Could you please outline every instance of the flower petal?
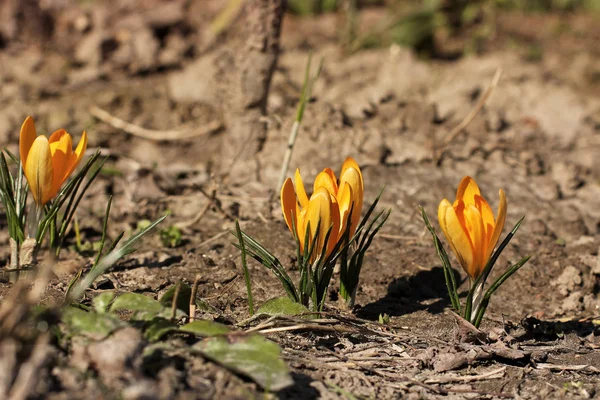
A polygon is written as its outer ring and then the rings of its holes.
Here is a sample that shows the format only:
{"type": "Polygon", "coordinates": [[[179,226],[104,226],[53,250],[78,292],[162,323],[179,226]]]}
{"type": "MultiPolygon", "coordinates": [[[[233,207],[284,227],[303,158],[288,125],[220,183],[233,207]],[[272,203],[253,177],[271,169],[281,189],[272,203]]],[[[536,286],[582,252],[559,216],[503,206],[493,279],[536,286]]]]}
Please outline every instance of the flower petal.
{"type": "Polygon", "coordinates": [[[303,208],[297,215],[298,219],[297,226],[297,234],[300,244],[300,248],[301,252],[304,252],[305,240],[307,224],[306,216],[307,212],[307,208],[303,208]]]}
{"type": "Polygon", "coordinates": [[[313,252],[313,257],[319,256],[325,244],[325,237],[333,221],[331,213],[332,205],[330,194],[326,188],[322,187],[318,187],[311,197],[307,208],[306,219],[306,223],[310,225],[310,239],[312,244],[313,239],[318,227],[319,227],[319,232],[313,252]]]}
{"type": "Polygon", "coordinates": [[[485,258],[484,262],[487,262],[488,248],[489,244],[491,240],[495,224],[494,217],[493,213],[489,204],[483,197],[479,195],[475,195],[475,206],[479,211],[483,220],[483,225],[485,233],[483,256],[485,258]]]}
{"type": "MultiPolygon", "coordinates": [[[[343,183],[340,187],[338,191],[337,201],[338,203],[340,215],[340,234],[343,234],[345,232],[348,222],[348,215],[350,212],[352,205],[352,200],[353,196],[352,192],[352,188],[348,183],[343,183]]],[[[350,238],[354,233],[355,232],[350,232],[350,238]]]]}
{"type": "Polygon", "coordinates": [[[357,164],[353,159],[347,159],[342,168],[342,172],[340,176],[340,186],[349,185],[352,189],[353,200],[354,205],[351,218],[351,225],[350,234],[353,235],[357,228],[360,221],[363,203],[364,190],[362,176],[357,164]]]}
{"type": "Polygon", "coordinates": [[[50,193],[50,197],[55,197],[60,188],[69,175],[72,168],[73,159],[72,144],[72,138],[64,129],[60,129],[52,134],[48,140],[52,156],[53,174],[54,172],[53,185],[50,193]]]}
{"type": "Polygon", "coordinates": [[[76,157],[76,160],[74,164],[75,166],[76,167],[83,157],[87,148],[87,134],[85,130],[84,130],[81,138],[76,149],[75,149],[74,153],[76,157]]]}
{"type": "MultiPolygon", "coordinates": [[[[331,232],[329,238],[328,237],[327,251],[326,255],[331,254],[340,238],[340,233],[341,217],[340,208],[339,204],[337,200],[334,196],[330,194],[331,206],[330,210],[331,220],[331,232]]],[[[328,225],[325,229],[325,235],[329,227],[328,225]]]]}
{"type": "Polygon", "coordinates": [[[25,166],[28,154],[37,136],[35,125],[32,117],[28,116],[23,123],[21,127],[20,134],[19,145],[20,157],[22,165],[25,166]]]}
{"type": "Polygon", "coordinates": [[[296,191],[301,207],[303,208],[307,207],[309,200],[307,195],[305,189],[302,178],[300,174],[300,170],[296,168],[295,177],[295,185],[296,191]]]}
{"type": "Polygon", "coordinates": [[[454,253],[458,258],[458,251],[455,246],[449,234],[448,228],[446,222],[446,214],[448,209],[454,207],[447,199],[443,199],[440,203],[438,207],[438,221],[441,228],[454,253]]]}
{"type": "Polygon", "coordinates": [[[294,226],[298,227],[297,215],[298,211],[298,206],[295,193],[294,191],[294,187],[290,178],[287,178],[284,183],[281,189],[280,196],[281,204],[284,217],[286,223],[291,232],[294,233],[294,226]]]}
{"type": "Polygon", "coordinates": [[[480,191],[478,186],[474,180],[469,176],[465,176],[461,181],[458,187],[457,192],[456,199],[461,200],[465,202],[465,204],[469,204],[474,205],[475,203],[475,195],[480,195],[480,191]]]}
{"type": "Polygon", "coordinates": [[[84,155],[87,148],[87,136],[86,131],[83,131],[82,136],[75,151],[71,154],[70,167],[67,172],[63,180],[66,180],[73,172],[77,167],[84,155]]]}
{"type": "Polygon", "coordinates": [[[44,136],[38,136],[34,141],[28,154],[26,163],[24,167],[26,177],[28,181],[34,199],[38,205],[43,205],[51,199],[51,192],[53,176],[52,157],[48,139],[44,136]]]}
{"type": "Polygon", "coordinates": [[[445,207],[444,221],[442,225],[445,234],[463,269],[468,273],[470,267],[473,263],[474,257],[474,250],[468,235],[461,223],[454,208],[452,207],[445,207]]]}
{"type": "Polygon", "coordinates": [[[485,242],[486,238],[482,215],[474,205],[467,205],[465,208],[465,220],[468,236],[470,237],[473,248],[473,259],[467,271],[470,276],[475,279],[482,273],[486,260],[484,260],[486,247],[485,242]]]}
{"type": "Polygon", "coordinates": [[[315,179],[313,187],[313,193],[316,192],[317,188],[322,187],[326,188],[333,196],[337,196],[338,189],[337,180],[334,173],[329,167],[320,172],[315,179]]]}
{"type": "Polygon", "coordinates": [[[499,239],[503,229],[505,223],[507,210],[507,203],[505,193],[501,188],[499,191],[500,200],[497,218],[496,219],[492,236],[491,234],[491,239],[488,245],[488,257],[490,256],[499,239]]]}
{"type": "Polygon", "coordinates": [[[347,169],[354,168],[359,174],[361,185],[362,188],[363,179],[361,171],[359,166],[355,160],[352,157],[348,157],[344,162],[340,173],[340,177],[343,177],[347,169]]]}

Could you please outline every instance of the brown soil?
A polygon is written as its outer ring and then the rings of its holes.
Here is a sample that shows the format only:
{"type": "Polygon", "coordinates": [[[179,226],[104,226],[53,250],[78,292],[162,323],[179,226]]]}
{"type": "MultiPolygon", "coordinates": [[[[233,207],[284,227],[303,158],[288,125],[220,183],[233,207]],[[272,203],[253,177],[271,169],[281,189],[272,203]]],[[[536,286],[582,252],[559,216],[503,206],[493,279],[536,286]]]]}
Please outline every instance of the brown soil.
{"type": "MultiPolygon", "coordinates": [[[[215,45],[204,28],[217,12],[220,1],[193,0],[184,13],[180,1],[74,2],[64,10],[43,11],[42,21],[52,20],[52,41],[29,24],[20,38],[3,32],[0,56],[0,137],[10,150],[16,151],[20,123],[31,114],[43,133],[63,126],[76,137],[86,128],[92,146],[108,154],[112,174],[103,174],[85,199],[78,214],[84,241],[98,241],[107,196],[115,197],[109,233],[134,230],[138,221],[171,213],[164,226],[184,224],[182,246],[164,248],[157,235],[146,239],[143,246],[101,279],[89,297],[106,290],[131,291],[157,296],[177,281],[191,282],[200,273],[199,295],[219,312],[198,315],[235,325],[249,317],[240,260],[229,233],[238,217],[244,229],[286,262],[294,256],[293,241],[281,217],[276,187],[309,49],[326,60],[304,118],[291,163],[309,180],[325,167],[337,168],[351,154],[363,168],[367,199],[373,199],[385,185],[380,207],[392,208],[392,215],[367,255],[354,313],[339,313],[333,286],[326,318],[345,317],[321,328],[269,334],[283,349],[283,356],[293,372],[294,386],[268,397],[289,398],[593,398],[598,395],[600,289],[600,64],[598,19],[588,15],[499,15],[496,35],[482,54],[451,61],[423,61],[401,48],[370,49],[346,56],[337,44],[335,16],[284,20],[281,53],[270,90],[267,119],[268,135],[259,154],[259,175],[235,184],[215,183],[223,161],[218,158],[227,128],[213,129],[192,139],[154,141],[132,135],[96,119],[89,110],[94,106],[135,125],[154,130],[202,130],[221,121],[222,110],[208,97],[203,77],[211,74],[205,61],[215,45]],[[482,327],[520,354],[516,357],[456,341],[458,326],[451,314],[441,267],[418,212],[419,204],[433,217],[441,198],[451,198],[462,176],[471,174],[496,208],[498,188],[504,188],[508,198],[508,226],[525,214],[526,220],[497,265],[498,271],[527,254],[534,254],[530,262],[495,294],[482,327]],[[432,151],[473,108],[500,66],[504,76],[486,106],[435,161],[432,151]],[[442,360],[467,354],[471,357],[453,371],[439,366],[442,360]],[[531,62],[527,42],[540,45],[542,57],[531,62]],[[378,324],[379,314],[389,314],[389,325],[378,324]],[[216,201],[210,206],[212,190],[216,190],[216,201]]],[[[97,370],[78,368],[78,343],[55,348],[35,385],[35,398],[69,399],[80,398],[252,398],[264,395],[256,385],[206,360],[186,353],[187,343],[175,338],[172,347],[155,359],[141,357],[131,365],[123,365],[116,378],[97,370]]],[[[47,291],[46,305],[61,300],[71,275],[92,256],[75,252],[73,246],[60,257],[61,272],[47,291]]],[[[277,280],[260,264],[249,264],[256,304],[284,294],[277,280]]],[[[5,297],[11,284],[1,283],[0,296],[5,297]]],[[[0,254],[7,261],[7,246],[0,254]]]]}

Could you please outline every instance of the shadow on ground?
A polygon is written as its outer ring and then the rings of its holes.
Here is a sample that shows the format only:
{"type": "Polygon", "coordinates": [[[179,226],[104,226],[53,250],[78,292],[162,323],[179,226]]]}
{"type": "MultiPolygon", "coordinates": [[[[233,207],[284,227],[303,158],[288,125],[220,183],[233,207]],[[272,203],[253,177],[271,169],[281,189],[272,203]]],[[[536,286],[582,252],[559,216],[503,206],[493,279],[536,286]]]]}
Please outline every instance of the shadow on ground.
{"type": "MultiPolygon", "coordinates": [[[[428,270],[420,270],[417,274],[396,279],[388,286],[387,293],[384,297],[374,302],[370,303],[359,309],[356,312],[359,317],[372,320],[377,320],[380,314],[387,314],[390,316],[400,316],[418,311],[425,310],[432,314],[441,314],[449,304],[449,300],[442,267],[438,266],[428,270]]],[[[453,271],[458,285],[460,281],[460,276],[457,271],[453,271]]]]}
{"type": "Polygon", "coordinates": [[[292,377],[294,381],[293,385],[277,393],[277,398],[281,400],[294,399],[308,399],[317,398],[319,395],[319,391],[314,387],[310,384],[315,381],[309,376],[302,373],[292,372],[292,377]]]}
{"type": "Polygon", "coordinates": [[[591,319],[580,320],[582,319],[574,319],[559,321],[546,321],[531,317],[526,317],[520,322],[525,331],[523,334],[515,336],[515,339],[519,341],[527,341],[531,340],[547,342],[548,341],[554,341],[563,337],[568,334],[574,334],[581,338],[586,337],[592,334],[596,336],[600,335],[600,327],[594,324],[591,319]]]}

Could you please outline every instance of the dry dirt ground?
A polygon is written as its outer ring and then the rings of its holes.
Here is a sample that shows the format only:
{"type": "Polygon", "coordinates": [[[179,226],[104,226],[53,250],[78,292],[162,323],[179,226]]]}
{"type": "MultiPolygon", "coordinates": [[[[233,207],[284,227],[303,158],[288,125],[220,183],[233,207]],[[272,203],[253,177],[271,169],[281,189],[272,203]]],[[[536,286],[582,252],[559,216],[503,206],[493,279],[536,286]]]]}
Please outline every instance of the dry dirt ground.
{"type": "MultiPolygon", "coordinates": [[[[403,48],[370,49],[346,56],[337,45],[335,15],[303,19],[286,16],[282,36],[282,52],[273,78],[268,107],[268,137],[260,154],[260,175],[242,184],[217,184],[220,141],[228,135],[218,107],[203,91],[212,42],[203,29],[215,15],[219,2],[198,0],[184,8],[181,2],[136,1],[116,2],[76,2],[60,12],[47,10],[33,16],[45,23],[13,21],[25,33],[13,41],[6,22],[0,54],[0,135],[2,144],[15,151],[19,127],[26,115],[33,115],[41,132],[63,127],[76,136],[87,129],[91,148],[102,148],[110,167],[89,193],[79,213],[83,241],[97,242],[106,198],[115,196],[110,233],[135,230],[138,221],[171,213],[164,226],[179,225],[184,233],[180,247],[168,248],[155,235],[146,239],[143,246],[100,280],[88,298],[107,290],[132,291],[158,297],[169,285],[201,276],[198,295],[214,308],[197,316],[235,325],[249,317],[239,255],[228,232],[239,217],[242,227],[286,262],[294,256],[293,241],[281,217],[276,186],[309,49],[326,60],[302,125],[291,163],[309,180],[327,165],[337,170],[345,157],[352,155],[363,168],[367,200],[385,186],[380,206],[393,208],[392,215],[368,253],[353,313],[339,313],[333,286],[324,322],[304,329],[265,334],[283,348],[282,356],[291,369],[295,384],[277,393],[264,393],[254,384],[198,356],[188,355],[185,341],[177,338],[157,357],[144,357],[145,341],[134,333],[105,339],[108,350],[118,341],[129,343],[130,357],[107,365],[81,362],[81,344],[55,345],[35,384],[34,398],[68,399],[113,398],[378,398],[594,398],[600,395],[600,295],[600,27],[597,17],[585,15],[536,15],[504,14],[498,16],[497,31],[481,55],[441,61],[422,61],[403,48]],[[508,226],[525,214],[525,222],[496,267],[502,269],[526,254],[534,254],[529,263],[497,292],[481,327],[498,341],[484,345],[457,342],[458,326],[451,314],[440,265],[417,209],[421,204],[432,217],[441,198],[451,198],[462,175],[473,175],[495,209],[499,187],[508,195],[508,226]],[[203,132],[192,138],[152,140],[116,128],[98,118],[98,108],[115,117],[147,129],[203,132]],[[490,100],[467,128],[454,138],[439,156],[432,152],[479,101],[499,66],[504,73],[490,100]],[[542,57],[529,58],[529,43],[539,43],[542,57]],[[390,315],[389,324],[378,324],[380,314],[390,315]]],[[[72,249],[61,254],[61,274],[52,281],[44,301],[48,305],[60,299],[72,274],[91,258],[72,249]]],[[[284,294],[278,282],[260,264],[249,264],[256,303],[284,294]]],[[[11,284],[3,282],[0,293],[4,298],[11,284]]],[[[5,245],[0,254],[5,261],[10,253],[5,245]]],[[[275,326],[297,323],[281,320],[275,326]]],[[[378,10],[367,11],[376,20],[378,10]]]]}

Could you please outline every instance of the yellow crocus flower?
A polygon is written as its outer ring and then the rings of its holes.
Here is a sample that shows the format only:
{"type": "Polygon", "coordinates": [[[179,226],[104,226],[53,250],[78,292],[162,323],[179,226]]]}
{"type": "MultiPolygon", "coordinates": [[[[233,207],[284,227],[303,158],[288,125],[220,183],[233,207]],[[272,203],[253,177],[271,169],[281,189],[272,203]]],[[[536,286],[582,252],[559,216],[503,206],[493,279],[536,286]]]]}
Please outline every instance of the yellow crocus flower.
{"type": "Polygon", "coordinates": [[[482,197],[478,186],[471,177],[467,176],[462,179],[457,190],[456,199],[452,205],[447,199],[442,200],[438,209],[438,217],[439,223],[452,249],[460,263],[471,279],[475,280],[483,271],[499,239],[505,222],[507,205],[504,191],[499,189],[500,203],[496,219],[487,201],[482,197]]]}
{"type": "Polygon", "coordinates": [[[319,231],[313,252],[311,256],[311,261],[315,261],[321,254],[324,247],[326,246],[326,256],[332,252],[339,238],[339,234],[340,218],[339,209],[336,199],[324,188],[320,187],[308,198],[305,193],[303,185],[296,188],[298,193],[298,199],[302,202],[301,207],[298,203],[292,182],[289,177],[284,183],[281,192],[281,203],[284,216],[286,223],[291,231],[294,232],[294,227],[300,244],[301,251],[304,251],[305,245],[306,233],[308,228],[308,234],[309,246],[314,239],[318,227],[319,231]],[[326,235],[331,227],[331,233],[326,244],[325,242],[326,235]]]}
{"type": "Polygon", "coordinates": [[[360,220],[363,201],[364,190],[362,174],[358,165],[353,158],[349,157],[343,163],[338,186],[336,175],[330,168],[327,168],[317,175],[314,184],[314,190],[319,187],[324,187],[338,200],[342,225],[340,228],[342,234],[346,228],[348,214],[352,208],[350,231],[350,236],[354,235],[360,220]],[[354,203],[354,208],[351,207],[354,203]]]}
{"type": "Polygon", "coordinates": [[[77,147],[73,150],[71,136],[63,129],[57,130],[48,139],[43,135],[37,136],[34,120],[28,116],[21,127],[19,148],[22,165],[34,199],[38,206],[42,206],[55,197],[63,184],[81,161],[87,146],[87,136],[85,130],[77,147]]]}
{"type": "MultiPolygon", "coordinates": [[[[328,244],[327,255],[331,252],[345,232],[349,213],[353,209],[350,224],[350,236],[354,235],[360,220],[364,191],[362,174],[358,165],[355,160],[350,157],[343,162],[339,183],[335,174],[329,167],[325,169],[316,176],[313,186],[313,194],[308,198],[299,169],[295,170],[294,185],[289,177],[285,182],[281,191],[281,201],[284,217],[291,232],[296,226],[296,233],[300,240],[301,249],[304,249],[304,239],[308,221],[310,221],[311,241],[320,217],[321,223],[320,231],[323,235],[322,241],[329,228],[333,224],[328,244]]],[[[319,250],[323,248],[324,243],[319,241],[319,250]]]]}

